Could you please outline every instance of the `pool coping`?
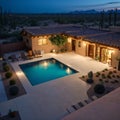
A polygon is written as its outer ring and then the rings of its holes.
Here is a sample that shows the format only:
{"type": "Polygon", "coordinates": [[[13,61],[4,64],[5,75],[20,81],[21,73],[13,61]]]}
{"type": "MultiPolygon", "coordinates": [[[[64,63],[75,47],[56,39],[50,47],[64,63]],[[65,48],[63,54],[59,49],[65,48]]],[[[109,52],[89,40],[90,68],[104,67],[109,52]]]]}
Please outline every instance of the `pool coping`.
{"type": "MultiPolygon", "coordinates": [[[[35,85],[41,84],[45,82],[50,82],[48,81],[56,80],[60,78],[67,77],[67,76],[72,75],[80,72],[76,70],[72,67],[67,65],[59,60],[55,59],[54,57],[50,57],[50,58],[45,59],[32,62],[29,62],[24,64],[20,64],[18,65],[23,73],[24,73],[25,76],[31,84],[33,86],[37,86],[35,85]],[[38,65],[39,62],[43,62],[48,60],[54,60],[59,63],[61,64],[67,68],[69,68],[74,71],[74,73],[66,74],[63,76],[58,77],[50,79],[47,80],[42,82],[36,83],[34,84],[30,79],[28,74],[27,76],[25,72],[22,67],[22,66],[26,66],[24,65],[28,64],[32,65],[30,64],[34,65],[32,64],[37,63],[38,65]]],[[[54,72],[54,71],[53,70],[53,72],[54,72]]],[[[34,78],[35,80],[35,77],[34,78]]]]}
{"type": "Polygon", "coordinates": [[[22,84],[24,88],[27,93],[31,92],[33,90],[32,87],[35,87],[40,85],[43,84],[50,82],[50,81],[45,82],[40,84],[34,85],[32,85],[22,70],[19,65],[24,64],[30,63],[33,62],[41,61],[41,60],[53,58],[62,63],[65,65],[66,65],[71,68],[77,71],[77,73],[66,76],[64,76],[53,80],[63,79],[62,78],[71,76],[77,74],[79,74],[79,70],[75,69],[74,67],[70,65],[65,63],[54,56],[53,55],[55,54],[52,54],[52,57],[50,53],[50,57],[48,53],[48,55],[43,57],[31,59],[30,60],[20,61],[12,62],[10,63],[16,73],[16,74],[18,78],[22,84]]]}

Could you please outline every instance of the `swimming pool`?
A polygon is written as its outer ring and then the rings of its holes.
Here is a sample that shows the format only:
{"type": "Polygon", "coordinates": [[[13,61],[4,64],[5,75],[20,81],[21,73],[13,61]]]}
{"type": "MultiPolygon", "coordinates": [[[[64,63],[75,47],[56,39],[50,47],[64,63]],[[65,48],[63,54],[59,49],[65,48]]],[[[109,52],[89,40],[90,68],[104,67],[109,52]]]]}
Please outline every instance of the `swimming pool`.
{"type": "Polygon", "coordinates": [[[77,71],[71,68],[64,64],[53,58],[48,58],[50,59],[47,59],[35,62],[28,63],[19,65],[22,70],[30,82],[33,86],[38,84],[53,80],[57,79],[58,78],[62,77],[76,73],[77,73],[77,71]]]}

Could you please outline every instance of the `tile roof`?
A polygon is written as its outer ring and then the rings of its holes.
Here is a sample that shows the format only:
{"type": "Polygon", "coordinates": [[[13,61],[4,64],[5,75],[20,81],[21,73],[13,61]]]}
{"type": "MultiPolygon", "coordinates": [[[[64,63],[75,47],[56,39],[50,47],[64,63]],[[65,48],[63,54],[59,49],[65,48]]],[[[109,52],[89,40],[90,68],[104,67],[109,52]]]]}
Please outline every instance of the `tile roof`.
{"type": "Polygon", "coordinates": [[[65,33],[67,31],[74,31],[78,29],[79,29],[81,28],[76,28],[73,26],[56,26],[58,27],[55,26],[51,27],[27,27],[23,29],[33,35],[41,35],[52,34],[56,34],[65,33]]]}
{"type": "Polygon", "coordinates": [[[87,41],[98,43],[108,45],[112,47],[116,47],[120,48],[120,34],[118,33],[107,33],[105,34],[101,34],[94,36],[88,36],[86,37],[87,41]]]}
{"type": "Polygon", "coordinates": [[[84,39],[90,42],[93,42],[101,44],[110,45],[108,46],[120,48],[120,33],[116,33],[108,31],[102,30],[97,29],[85,28],[78,26],[72,26],[74,25],[68,26],[64,26],[60,25],[62,26],[45,27],[28,27],[24,28],[24,30],[31,34],[35,36],[40,35],[60,34],[62,33],[75,37],[79,37],[77,38],[81,37],[86,38],[84,39]]]}

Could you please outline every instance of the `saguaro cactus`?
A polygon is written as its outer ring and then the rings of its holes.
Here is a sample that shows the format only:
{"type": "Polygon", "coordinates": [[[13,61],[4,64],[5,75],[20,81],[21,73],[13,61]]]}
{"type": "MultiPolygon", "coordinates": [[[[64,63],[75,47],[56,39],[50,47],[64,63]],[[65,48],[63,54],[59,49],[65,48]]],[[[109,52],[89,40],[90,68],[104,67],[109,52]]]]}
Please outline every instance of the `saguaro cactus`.
{"type": "Polygon", "coordinates": [[[93,83],[94,82],[93,79],[93,72],[91,70],[88,74],[87,84],[88,83],[93,83]]]}

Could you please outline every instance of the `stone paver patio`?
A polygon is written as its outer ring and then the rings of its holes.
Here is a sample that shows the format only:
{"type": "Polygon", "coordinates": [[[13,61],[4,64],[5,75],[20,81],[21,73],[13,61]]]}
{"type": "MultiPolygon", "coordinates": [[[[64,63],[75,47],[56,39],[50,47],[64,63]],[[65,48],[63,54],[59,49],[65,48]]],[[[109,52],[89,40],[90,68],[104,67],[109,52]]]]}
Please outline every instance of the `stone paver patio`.
{"type": "Polygon", "coordinates": [[[66,110],[66,108],[71,106],[71,105],[84,100],[88,98],[87,93],[86,93],[90,86],[83,81],[79,79],[80,76],[85,75],[90,71],[92,70],[94,72],[100,71],[106,68],[109,68],[107,64],[104,64],[87,57],[85,57],[72,53],[66,53],[62,54],[46,54],[42,57],[40,58],[36,58],[32,60],[22,61],[11,63],[17,74],[27,93],[27,94],[17,98],[7,101],[0,103],[0,111],[2,115],[3,115],[7,114],[9,109],[16,110],[18,110],[22,120],[59,120],[63,118],[64,116],[68,114],[66,110]],[[79,73],[61,78],[48,82],[34,86],[31,85],[20,69],[18,65],[24,63],[26,63],[32,61],[36,61],[40,59],[50,58],[48,57],[53,57],[73,68],[79,71],[79,73]]]}

